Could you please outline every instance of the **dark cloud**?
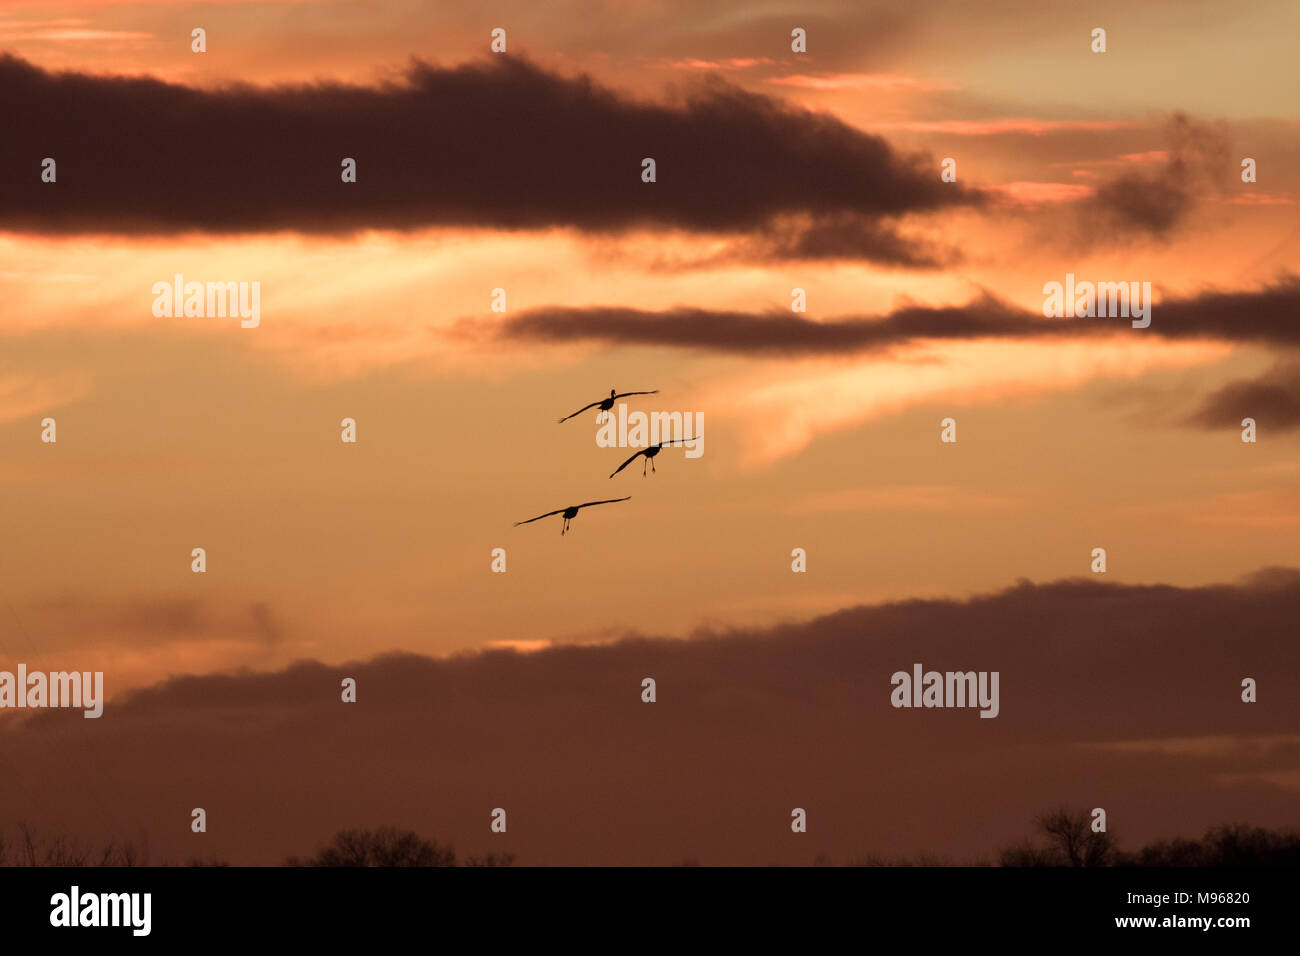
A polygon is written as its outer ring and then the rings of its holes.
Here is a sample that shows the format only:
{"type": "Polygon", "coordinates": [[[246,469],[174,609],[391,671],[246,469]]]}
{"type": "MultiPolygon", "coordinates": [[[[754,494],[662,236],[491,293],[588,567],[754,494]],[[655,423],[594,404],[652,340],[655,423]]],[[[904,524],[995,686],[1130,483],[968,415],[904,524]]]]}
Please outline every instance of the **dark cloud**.
{"type": "Polygon", "coordinates": [[[1037,334],[1037,326],[1046,322],[1014,313],[999,303],[987,299],[971,305],[938,309],[907,307],[880,319],[856,318],[816,321],[788,311],[761,314],[686,308],[655,312],[626,308],[595,307],[591,308],[552,307],[529,310],[502,324],[498,332],[508,337],[560,343],[584,339],[619,344],[684,347],[752,354],[815,354],[857,351],[899,344],[918,337],[955,338],[1037,334]]]}
{"type": "Polygon", "coordinates": [[[1117,178],[1098,187],[1095,196],[1081,204],[1086,208],[1096,207],[1100,212],[1107,214],[1121,227],[1136,228],[1155,236],[1163,236],[1187,214],[1195,203],[1195,195],[1186,188],[1181,176],[1165,179],[1134,174],[1117,178]]]}
{"type": "Polygon", "coordinates": [[[1234,820],[1268,827],[1294,823],[1296,792],[1279,783],[1300,773],[1300,662],[1293,633],[1300,610],[1300,571],[1273,568],[1240,584],[1188,588],[1073,581],[1017,586],[966,601],[922,600],[848,609],[810,621],[768,629],[699,634],[687,641],[637,637],[602,646],[565,646],[526,655],[502,651],[437,660],[404,654],[334,667],[306,661],[279,672],[180,677],[109,703],[99,721],[54,711],[23,720],[0,714],[0,822],[18,820],[98,838],[147,832],[153,862],[210,854],[237,862],[268,863],[311,851],[340,826],[402,825],[454,843],[461,852],[507,851],[530,863],[804,863],[823,850],[837,863],[868,851],[914,854],[925,850],[968,860],[1025,834],[1033,815],[1056,804],[1105,808],[1126,847],[1234,820]],[[926,669],[999,671],[1000,716],[986,720],[970,709],[894,709],[889,703],[891,674],[920,662],[926,669]],[[199,841],[187,829],[192,806],[207,808],[210,830],[199,841]],[[498,805],[510,814],[507,835],[489,835],[489,814],[498,805]],[[793,806],[810,812],[806,837],[788,830],[793,806]],[[1258,680],[1259,703],[1240,701],[1242,678],[1258,680]],[[357,704],[340,702],[342,678],[357,678],[357,704]],[[641,703],[641,680],[656,679],[658,702],[641,703]]]}
{"type": "Polygon", "coordinates": [[[1233,382],[1210,395],[1195,414],[1189,419],[1189,423],[1207,428],[1240,427],[1244,418],[1253,418],[1259,427],[1266,429],[1289,430],[1300,428],[1300,364],[1288,364],[1279,366],[1257,379],[1233,382]]]}
{"type": "Polygon", "coordinates": [[[1169,157],[1155,173],[1134,172],[1120,176],[1099,186],[1095,194],[1078,205],[1083,227],[1095,236],[1100,226],[1109,237],[1114,229],[1131,230],[1163,239],[1191,213],[1206,194],[1221,191],[1226,169],[1236,172],[1228,158],[1228,140],[1222,126],[1202,123],[1180,113],[1170,118],[1165,129],[1169,157]]]}
{"type": "Polygon", "coordinates": [[[882,266],[935,269],[955,264],[961,260],[960,252],[951,248],[941,249],[931,243],[900,234],[894,226],[862,215],[850,213],[815,217],[799,217],[799,221],[774,223],[761,234],[738,240],[720,256],[697,263],[696,267],[714,266],[722,262],[740,262],[802,260],[808,261],[867,260],[882,266]]]}
{"type": "MultiPolygon", "coordinates": [[[[49,73],[11,56],[0,58],[0,104],[7,146],[0,161],[0,229],[46,233],[306,232],[340,233],[369,228],[407,229],[439,224],[499,228],[575,227],[586,230],[614,230],[641,225],[719,232],[754,230],[781,215],[858,216],[867,226],[832,243],[847,254],[900,256],[887,240],[890,218],[980,201],[972,191],[940,182],[932,160],[896,153],[885,140],[856,130],[829,115],[815,114],[719,81],[706,82],[671,103],[637,102],[614,93],[586,77],[564,78],[512,56],[446,69],[415,62],[402,83],[369,88],[336,84],[197,90],[149,79],[49,73]],[[347,156],[358,160],[358,183],[340,183],[340,161],[347,156]],[[38,181],[43,157],[57,159],[58,183],[38,181]],[[657,183],[641,182],[642,158],[657,160],[657,183]]],[[[833,240],[814,234],[810,251],[822,255],[833,240]]]]}
{"type": "MultiPolygon", "coordinates": [[[[494,334],[506,338],[557,343],[580,341],[716,350],[744,354],[824,354],[886,348],[924,339],[963,340],[986,338],[1069,338],[1119,334],[1184,339],[1204,338],[1300,346],[1300,276],[1286,275],[1273,284],[1250,291],[1232,292],[1214,291],[1155,303],[1149,329],[1134,329],[1125,318],[1053,319],[1017,309],[986,295],[966,305],[945,307],[904,306],[882,317],[847,317],[818,321],[787,311],[756,313],[680,308],[660,312],[608,307],[547,307],[526,311],[496,327],[494,334]]],[[[474,335],[479,323],[461,323],[457,334],[474,335]]]]}

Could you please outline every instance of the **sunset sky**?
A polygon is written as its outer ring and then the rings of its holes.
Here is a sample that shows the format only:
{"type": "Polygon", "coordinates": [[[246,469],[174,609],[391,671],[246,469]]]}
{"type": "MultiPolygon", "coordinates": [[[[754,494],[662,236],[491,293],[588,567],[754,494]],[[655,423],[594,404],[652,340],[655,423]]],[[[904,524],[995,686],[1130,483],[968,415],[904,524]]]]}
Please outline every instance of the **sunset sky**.
{"type": "MultiPolygon", "coordinates": [[[[576,646],[575,672],[600,674],[618,639],[741,635],[766,647],[841,611],[888,629],[892,611],[861,608],[925,597],[943,606],[1016,587],[1043,586],[1021,624],[1051,630],[1053,581],[1164,597],[1253,593],[1261,569],[1300,568],[1300,142],[1293,0],[1251,3],[721,3],[0,2],[0,668],[104,670],[109,701],[173,678],[359,664],[393,651],[430,658],[513,646],[517,664],[461,661],[456,668],[504,668],[527,698],[576,646]],[[665,449],[653,475],[609,474],[631,451],[597,447],[594,413],[555,421],[615,388],[659,393],[627,400],[629,409],[703,414],[704,454],[665,449]],[[1043,285],[1077,279],[1152,283],[1153,320],[1043,318],[1043,285]],[[185,280],[261,282],[259,327],[232,318],[154,317],[153,283],[185,280]],[[562,538],[557,517],[516,528],[513,523],[570,504],[626,495],[631,501],[582,512],[562,538]],[[339,181],[342,158],[357,159],[357,183],[339,181]],[[1107,549],[1107,574],[1089,573],[1095,547],[1107,549]],[[356,419],[357,444],[340,442],[341,419],[356,419]],[[807,550],[807,574],[791,573],[791,549],[807,550]],[[507,30],[507,53],[489,51],[492,28],[507,30]],[[508,573],[491,573],[492,549],[506,548],[508,573]],[[1090,52],[1092,28],[1107,30],[1107,53],[1090,52]],[[57,444],[41,442],[43,418],[57,419],[57,444]],[[657,182],[641,182],[642,157],[656,158],[657,182]],[[791,52],[792,28],[807,30],[807,53],[791,52]],[[193,28],[206,29],[207,53],[190,52],[193,28]],[[806,290],[807,313],[790,311],[793,288],[806,290]],[[57,160],[57,182],[41,182],[43,158],[57,160]],[[207,573],[190,571],[196,547],[207,549],[207,573]],[[942,159],[956,160],[957,182],[940,181],[942,159]],[[1257,420],[1258,442],[1240,440],[1246,416],[1257,420]],[[949,416],[959,441],[939,442],[949,416]]],[[[1251,780],[1240,801],[1198,803],[1178,822],[1193,832],[1228,815],[1277,824],[1300,792],[1295,703],[1260,716],[1125,726],[1115,715],[1053,734],[1106,751],[1131,740],[1250,739],[1263,759],[1216,771],[1214,788],[1251,780]]],[[[1246,599],[1237,638],[1260,641],[1258,657],[1224,659],[1224,695],[1265,660],[1296,701],[1295,618],[1275,609],[1255,623],[1246,599]]],[[[978,832],[942,833],[923,821],[893,838],[898,852],[951,845],[971,854],[1041,807],[1025,803],[978,832]]],[[[913,662],[907,643],[862,681],[866,712],[897,723],[882,675],[913,662]]],[[[834,702],[820,667],[770,700],[737,705],[767,713],[790,693],[834,702]]],[[[1159,617],[1134,633],[1194,662],[1212,644],[1182,649],[1159,617]]],[[[935,666],[1015,667],[960,639],[962,624],[950,636],[970,657],[935,666]]],[[[129,832],[156,813],[115,795],[112,821],[129,832]]],[[[524,862],[586,862],[580,851],[525,843],[524,862]]],[[[1300,607],[1300,581],[1275,570],[1265,593],[1300,607]]],[[[719,862],[767,862],[785,851],[736,850],[718,836],[719,862]]],[[[236,841],[218,847],[254,862],[275,862],[275,852],[236,841]]],[[[124,708],[184,701],[173,682],[124,708]]],[[[20,816],[44,802],[38,787],[0,809],[20,816]]],[[[655,839],[641,834],[627,852],[655,863],[655,839]]],[[[1134,835],[1169,835],[1152,810],[1134,835]]],[[[35,743],[5,729],[14,759],[35,743]]],[[[91,730],[52,715],[70,741],[91,730]]],[[[644,666],[628,663],[633,705],[644,666]]],[[[1174,695],[1155,672],[1137,681],[1174,695]]],[[[265,679],[302,684],[296,670],[265,679]]]]}

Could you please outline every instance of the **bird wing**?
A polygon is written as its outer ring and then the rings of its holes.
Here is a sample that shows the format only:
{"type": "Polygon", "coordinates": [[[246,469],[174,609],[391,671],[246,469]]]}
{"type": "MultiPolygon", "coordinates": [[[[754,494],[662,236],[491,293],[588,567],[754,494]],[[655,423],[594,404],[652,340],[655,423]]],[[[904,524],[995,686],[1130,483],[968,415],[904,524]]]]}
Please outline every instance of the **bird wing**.
{"type": "Polygon", "coordinates": [[[600,405],[603,400],[601,400],[589,404],[568,416],[567,416],[558,420],[560,424],[570,419],[593,407],[600,405]]]}
{"type": "Polygon", "coordinates": [[[611,478],[620,472],[638,457],[644,454],[646,450],[642,449],[630,457],[619,466],[609,477],[611,478]]]}
{"type": "Polygon", "coordinates": [[[615,499],[611,499],[589,502],[576,506],[578,508],[584,508],[589,506],[602,504],[605,503],[613,503],[621,501],[629,500],[631,496],[627,496],[615,499]]]}
{"type": "Polygon", "coordinates": [[[659,390],[644,391],[635,391],[624,393],[620,393],[614,396],[616,398],[648,394],[657,394],[659,390]]]}
{"type": "Polygon", "coordinates": [[[690,438],[685,438],[666,440],[656,443],[660,446],[678,442],[686,442],[698,439],[695,436],[690,438]]]}
{"type": "Polygon", "coordinates": [[[562,513],[565,509],[560,509],[520,522],[516,522],[514,526],[518,526],[524,524],[533,522],[549,516],[562,513]]]}

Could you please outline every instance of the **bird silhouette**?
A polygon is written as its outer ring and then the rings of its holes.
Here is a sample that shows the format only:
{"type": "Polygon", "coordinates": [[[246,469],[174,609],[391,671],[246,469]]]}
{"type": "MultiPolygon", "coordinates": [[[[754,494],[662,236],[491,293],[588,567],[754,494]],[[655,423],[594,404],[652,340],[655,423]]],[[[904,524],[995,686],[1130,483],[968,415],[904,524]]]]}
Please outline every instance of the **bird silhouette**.
{"type": "Polygon", "coordinates": [[[609,397],[589,404],[568,416],[557,420],[562,423],[594,407],[598,407],[600,411],[608,413],[612,409],[615,399],[637,395],[656,394],[659,390],[641,391],[636,391],[624,393],[616,393],[615,389],[611,388],[609,397]]]}
{"type": "MultiPolygon", "coordinates": [[[[652,472],[655,472],[653,461],[664,445],[681,442],[696,440],[693,436],[692,438],[686,438],[667,440],[651,445],[637,452],[621,464],[609,477],[612,478],[624,469],[638,457],[644,455],[651,468],[652,472]]],[[[643,478],[646,473],[643,462],[643,478]]]]}
{"type": "Polygon", "coordinates": [[[516,522],[514,526],[518,526],[536,521],[552,515],[562,514],[563,520],[561,534],[565,534],[569,528],[570,522],[577,514],[580,509],[591,506],[607,503],[612,503],[629,500],[631,496],[627,496],[620,498],[595,501],[569,506],[564,509],[558,509],[521,522],[516,522]]]}

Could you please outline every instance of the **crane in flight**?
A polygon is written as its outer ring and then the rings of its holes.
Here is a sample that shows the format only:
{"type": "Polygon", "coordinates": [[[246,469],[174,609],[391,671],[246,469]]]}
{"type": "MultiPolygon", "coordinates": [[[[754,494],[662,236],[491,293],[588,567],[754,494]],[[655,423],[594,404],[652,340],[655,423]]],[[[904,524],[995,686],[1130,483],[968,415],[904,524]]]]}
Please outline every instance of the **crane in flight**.
{"type": "MultiPolygon", "coordinates": [[[[651,470],[655,472],[653,461],[665,445],[680,442],[688,442],[697,439],[693,437],[667,440],[651,445],[637,452],[621,464],[609,477],[612,478],[634,461],[637,457],[645,456],[646,462],[650,464],[651,470]]],[[[645,463],[643,463],[643,477],[646,475],[645,463]]]]}
{"type": "Polygon", "coordinates": [[[615,401],[620,398],[637,395],[656,394],[659,390],[641,391],[635,391],[624,393],[616,393],[615,389],[611,388],[609,397],[589,404],[568,416],[558,420],[560,424],[592,408],[598,408],[602,412],[609,413],[615,401]]]}
{"type": "Polygon", "coordinates": [[[533,522],[552,515],[562,514],[563,520],[561,534],[565,534],[569,528],[570,522],[578,513],[580,509],[591,506],[608,503],[612,503],[629,500],[631,496],[615,499],[609,499],[589,502],[549,512],[527,520],[515,523],[515,527],[533,522]]]}

